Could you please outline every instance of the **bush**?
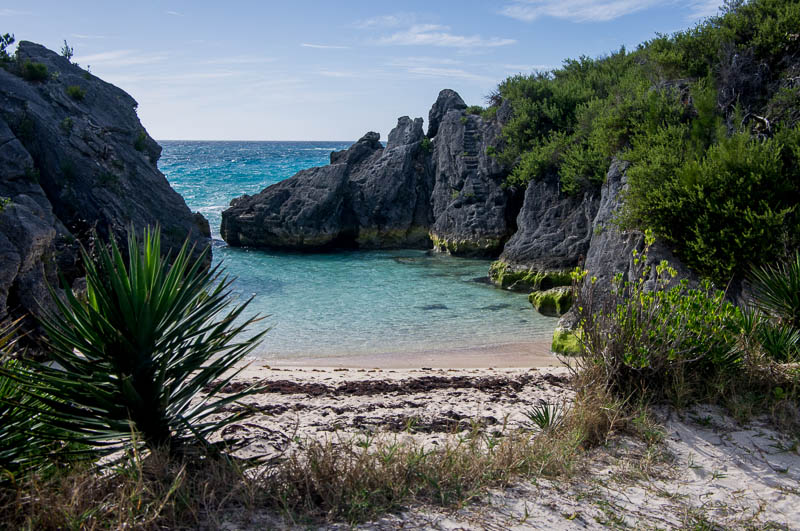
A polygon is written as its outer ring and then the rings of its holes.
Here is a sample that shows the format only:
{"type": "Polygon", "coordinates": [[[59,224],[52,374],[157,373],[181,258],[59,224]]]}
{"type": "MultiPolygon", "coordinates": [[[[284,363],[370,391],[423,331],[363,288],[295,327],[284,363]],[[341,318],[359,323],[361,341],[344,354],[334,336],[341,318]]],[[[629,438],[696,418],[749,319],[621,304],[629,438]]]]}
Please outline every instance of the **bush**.
{"type": "Polygon", "coordinates": [[[621,396],[655,400],[667,397],[680,406],[691,400],[704,399],[715,392],[715,384],[737,372],[742,366],[741,352],[736,348],[739,338],[739,310],[708,284],[690,289],[686,281],[675,279],[677,272],[664,261],[654,267],[646,265],[649,246],[655,241],[651,231],[646,235],[646,247],[641,255],[634,254],[634,267],[629,281],[624,281],[622,273],[615,276],[607,296],[595,298],[596,279],[587,279],[587,272],[575,270],[576,307],[580,325],[581,351],[578,364],[599,376],[610,390],[621,396]],[[586,279],[587,286],[579,289],[586,279]],[[649,283],[653,289],[646,289],[649,283]]]}
{"type": "Polygon", "coordinates": [[[764,140],[753,138],[746,132],[740,132],[715,144],[699,159],[690,158],[693,150],[690,129],[685,126],[666,129],[647,139],[637,139],[635,148],[627,155],[634,165],[628,170],[629,189],[625,196],[623,219],[627,226],[649,227],[672,243],[680,256],[692,269],[724,285],[734,276],[744,274],[752,263],[761,264],[773,262],[797,239],[797,198],[800,191],[800,148],[800,128],[782,132],[772,139],[764,140]]]}
{"type": "Polygon", "coordinates": [[[257,318],[237,322],[249,301],[228,311],[231,280],[222,276],[218,266],[208,270],[205,265],[206,249],[194,260],[187,242],[173,259],[161,255],[159,231],[145,230],[141,246],[131,227],[126,258],[112,239],[109,249],[100,247],[96,261],[83,251],[83,264],[86,270],[87,300],[79,300],[67,288],[64,301],[53,292],[53,299],[59,311],[43,319],[54,366],[26,362],[26,378],[20,378],[30,396],[47,405],[53,411],[37,410],[50,425],[70,431],[73,439],[107,453],[135,445],[139,437],[150,449],[161,448],[180,453],[189,445],[200,444],[205,452],[214,453],[233,441],[210,443],[208,436],[245,414],[224,415],[224,407],[253,391],[249,388],[219,400],[215,396],[239,371],[231,368],[256,347],[264,332],[240,341],[237,336],[257,318]],[[207,395],[197,403],[196,396],[202,390],[207,395]]]}
{"type": "Polygon", "coordinates": [[[77,85],[71,85],[66,88],[66,92],[68,96],[74,100],[78,101],[82,101],[86,95],[86,91],[81,87],[77,85]]]}
{"type": "Polygon", "coordinates": [[[45,81],[48,79],[49,75],[47,67],[42,63],[27,61],[22,65],[22,76],[25,80],[35,82],[45,81]]]}

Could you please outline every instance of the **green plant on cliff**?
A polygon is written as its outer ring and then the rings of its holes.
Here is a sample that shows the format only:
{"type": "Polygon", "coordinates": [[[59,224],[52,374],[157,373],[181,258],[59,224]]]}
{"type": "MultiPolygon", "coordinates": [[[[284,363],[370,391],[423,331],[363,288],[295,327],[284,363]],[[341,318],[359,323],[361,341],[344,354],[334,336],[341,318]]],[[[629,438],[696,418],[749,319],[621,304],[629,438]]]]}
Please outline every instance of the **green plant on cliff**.
{"type": "Polygon", "coordinates": [[[510,77],[499,85],[497,97],[512,105],[513,115],[503,128],[504,148],[498,158],[513,168],[506,184],[521,186],[552,174],[559,175],[560,191],[573,195],[592,188],[596,193],[613,157],[631,162],[627,173],[629,190],[620,220],[624,229],[651,229],[674,245],[679,256],[702,275],[722,285],[733,276],[741,278],[751,265],[769,263],[800,242],[800,224],[793,208],[798,192],[796,169],[800,94],[796,82],[798,72],[796,59],[800,54],[800,3],[780,0],[727,1],[719,14],[690,29],[670,35],[660,35],[630,51],[623,48],[605,57],[569,60],[553,71],[510,77]]]}
{"type": "Polygon", "coordinates": [[[49,77],[49,73],[45,64],[36,62],[25,61],[22,66],[21,70],[22,76],[26,81],[39,82],[46,81],[49,77]]]}
{"type": "Polygon", "coordinates": [[[68,96],[72,99],[77,101],[81,101],[85,98],[86,90],[81,87],[77,85],[71,85],[66,88],[66,92],[68,96]]]}
{"type": "Polygon", "coordinates": [[[255,348],[265,332],[241,340],[240,334],[259,318],[238,321],[249,301],[231,309],[230,278],[222,277],[219,267],[206,268],[207,249],[194,259],[187,242],[174,257],[162,257],[158,230],[145,229],[141,243],[131,228],[125,256],[113,239],[108,248],[100,245],[96,260],[83,251],[83,264],[86,271],[87,299],[79,299],[67,288],[64,300],[53,292],[53,300],[58,309],[43,320],[54,365],[25,362],[24,369],[32,378],[24,381],[26,393],[50,409],[35,409],[50,425],[70,432],[74,440],[91,446],[101,453],[111,453],[141,441],[152,449],[160,448],[179,455],[191,444],[214,455],[235,440],[211,442],[208,437],[246,413],[226,414],[225,407],[253,391],[248,388],[221,398],[216,396],[239,371],[233,367],[255,348]]]}
{"type": "Polygon", "coordinates": [[[8,52],[8,48],[16,41],[13,34],[6,33],[1,35],[0,36],[0,66],[4,67],[9,64],[12,60],[12,58],[8,52]]]}

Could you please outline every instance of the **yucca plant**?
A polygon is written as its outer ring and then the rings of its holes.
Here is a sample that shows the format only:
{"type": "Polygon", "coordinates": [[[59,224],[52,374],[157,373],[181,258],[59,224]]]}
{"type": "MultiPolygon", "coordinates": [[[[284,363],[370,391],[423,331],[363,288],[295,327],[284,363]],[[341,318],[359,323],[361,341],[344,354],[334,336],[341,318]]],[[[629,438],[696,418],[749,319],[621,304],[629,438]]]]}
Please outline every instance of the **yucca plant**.
{"type": "Polygon", "coordinates": [[[551,430],[557,427],[564,417],[565,412],[562,404],[554,403],[541,403],[526,411],[524,413],[528,420],[528,427],[536,426],[543,431],[551,430]]]}
{"type": "Polygon", "coordinates": [[[764,266],[753,269],[751,276],[754,298],[757,306],[764,311],[796,329],[800,329],[800,251],[796,251],[795,256],[783,264],[775,266],[764,266]]]}
{"type": "Polygon", "coordinates": [[[25,369],[18,360],[14,359],[18,327],[18,320],[0,327],[0,485],[12,482],[21,474],[33,471],[43,472],[51,468],[67,449],[58,439],[64,433],[43,421],[42,414],[36,414],[36,410],[47,410],[46,406],[25,392],[25,387],[19,380],[25,376],[25,369]]]}
{"type": "Polygon", "coordinates": [[[72,439],[91,446],[102,454],[115,452],[140,440],[149,447],[180,453],[197,443],[208,453],[219,453],[224,442],[209,442],[209,436],[246,413],[226,414],[223,407],[255,391],[250,388],[223,398],[216,395],[238,372],[233,367],[257,346],[266,331],[242,340],[239,335],[260,317],[238,321],[250,301],[231,308],[230,286],[233,280],[223,275],[219,265],[209,268],[205,266],[208,248],[194,258],[187,241],[174,258],[161,256],[159,229],[145,229],[141,245],[131,227],[128,238],[127,261],[114,239],[99,248],[95,260],[82,251],[87,287],[86,300],[81,300],[66,288],[63,300],[53,291],[53,299],[58,310],[43,319],[53,364],[25,363],[25,374],[16,373],[27,393],[51,410],[30,408],[44,416],[49,424],[68,431],[72,439]]]}

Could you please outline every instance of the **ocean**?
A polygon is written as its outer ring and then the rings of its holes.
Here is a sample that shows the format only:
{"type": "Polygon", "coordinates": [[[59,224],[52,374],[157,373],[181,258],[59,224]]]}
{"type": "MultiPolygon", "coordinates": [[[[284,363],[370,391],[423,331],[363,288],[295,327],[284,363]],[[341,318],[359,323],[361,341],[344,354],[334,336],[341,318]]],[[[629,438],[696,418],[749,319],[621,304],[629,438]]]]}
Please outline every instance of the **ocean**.
{"type": "Polygon", "coordinates": [[[221,213],[232,199],[246,193],[251,195],[304,169],[328,164],[330,151],[347,148],[352,142],[240,142],[160,141],[163,151],[159,166],[175,190],[183,196],[191,210],[200,212],[209,219],[212,231],[214,263],[222,262],[228,274],[238,277],[234,284],[235,295],[242,300],[253,297],[247,312],[269,316],[256,326],[271,328],[256,356],[266,359],[288,359],[302,357],[349,356],[458,349],[550,339],[556,320],[535,313],[525,295],[501,290],[485,283],[490,261],[451,257],[419,250],[353,251],[319,254],[305,254],[228,247],[219,235],[221,213]]]}

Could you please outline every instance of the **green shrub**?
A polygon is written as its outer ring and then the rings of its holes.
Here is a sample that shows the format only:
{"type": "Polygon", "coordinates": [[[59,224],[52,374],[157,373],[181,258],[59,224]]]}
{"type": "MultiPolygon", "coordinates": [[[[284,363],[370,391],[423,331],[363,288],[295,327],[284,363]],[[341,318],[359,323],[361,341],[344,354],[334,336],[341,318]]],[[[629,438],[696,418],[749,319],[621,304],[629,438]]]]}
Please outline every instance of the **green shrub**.
{"type": "Polygon", "coordinates": [[[795,251],[794,256],[785,263],[778,265],[765,265],[753,270],[750,275],[755,302],[760,309],[795,328],[800,330],[800,251],[795,251]]]}
{"type": "Polygon", "coordinates": [[[134,148],[140,152],[144,152],[147,146],[147,137],[146,133],[142,129],[137,135],[134,141],[134,148]]]}
{"type": "Polygon", "coordinates": [[[74,125],[74,120],[70,117],[65,117],[60,123],[60,127],[64,133],[69,133],[71,132],[74,125]]]}
{"type": "Polygon", "coordinates": [[[625,281],[620,273],[613,280],[605,297],[596,294],[596,279],[587,279],[587,272],[576,270],[576,306],[580,324],[581,362],[584,367],[602,371],[610,389],[624,396],[655,399],[668,397],[680,406],[690,400],[706,398],[719,380],[727,378],[741,369],[742,357],[737,347],[739,339],[739,310],[724,298],[724,294],[705,284],[698,288],[689,288],[686,280],[676,280],[676,271],[665,261],[654,267],[647,265],[647,251],[654,241],[653,233],[648,231],[646,250],[640,255],[634,253],[634,266],[630,281],[625,281]],[[652,289],[646,288],[650,278],[652,289]],[[578,289],[586,281],[586,286],[578,289]]]}
{"type": "Polygon", "coordinates": [[[484,110],[481,106],[477,105],[474,105],[467,107],[468,108],[464,111],[468,114],[477,115],[477,116],[481,116],[484,111],[484,110]]]}
{"type": "Polygon", "coordinates": [[[431,139],[426,136],[422,138],[421,145],[422,150],[426,152],[427,153],[431,153],[433,150],[433,144],[431,140],[431,139]]]}
{"type": "Polygon", "coordinates": [[[27,385],[26,392],[52,409],[52,413],[43,411],[49,425],[71,431],[74,440],[94,447],[103,453],[111,453],[143,441],[150,449],[161,448],[180,454],[188,445],[197,444],[210,454],[235,441],[209,442],[208,437],[246,413],[225,414],[224,407],[253,391],[249,388],[222,399],[215,396],[240,371],[232,368],[257,346],[264,332],[247,339],[237,338],[256,318],[238,321],[249,301],[229,311],[231,279],[221,277],[219,266],[208,269],[205,265],[206,250],[193,260],[187,241],[174,258],[161,256],[159,231],[145,230],[141,244],[131,227],[126,257],[112,239],[110,249],[100,245],[96,261],[83,252],[87,286],[87,300],[77,299],[68,288],[63,300],[54,291],[53,300],[59,311],[46,317],[42,323],[47,333],[49,351],[55,366],[27,362],[27,370],[36,376],[35,384],[27,385]],[[206,396],[197,402],[197,393],[204,391],[206,396]]]}
{"type": "Polygon", "coordinates": [[[74,100],[78,101],[82,101],[86,95],[86,91],[81,87],[77,85],[71,85],[66,88],[67,95],[74,100]]]}
{"type": "Polygon", "coordinates": [[[690,158],[693,150],[691,132],[687,127],[666,129],[639,145],[628,155],[635,165],[628,171],[629,189],[625,197],[626,225],[649,227],[675,245],[679,255],[693,269],[721,284],[727,283],[733,275],[742,275],[752,263],[763,264],[775,261],[798,236],[796,208],[800,182],[800,128],[783,131],[771,139],[761,140],[745,132],[739,132],[716,143],[699,159],[690,158]]]}
{"type": "Polygon", "coordinates": [[[22,77],[26,80],[35,82],[46,81],[49,77],[49,73],[47,67],[42,63],[27,61],[22,66],[22,77]]]}
{"type": "Polygon", "coordinates": [[[27,393],[26,389],[37,382],[14,357],[18,321],[4,326],[0,327],[0,486],[8,482],[14,482],[29,472],[47,472],[52,470],[58,460],[67,458],[70,454],[73,458],[81,453],[77,446],[69,447],[60,440],[66,436],[65,432],[51,425],[45,421],[50,410],[46,404],[27,393]]]}

